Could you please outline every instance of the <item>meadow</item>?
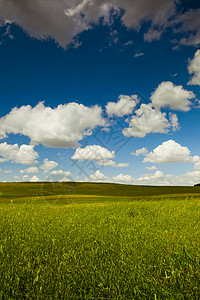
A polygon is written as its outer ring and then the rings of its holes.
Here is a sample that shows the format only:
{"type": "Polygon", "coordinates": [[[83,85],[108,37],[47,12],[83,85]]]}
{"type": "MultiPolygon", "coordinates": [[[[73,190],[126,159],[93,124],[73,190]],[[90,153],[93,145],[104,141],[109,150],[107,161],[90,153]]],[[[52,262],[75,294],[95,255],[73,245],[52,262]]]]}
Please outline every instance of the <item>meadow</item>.
{"type": "Polygon", "coordinates": [[[200,299],[200,187],[156,187],[107,184],[79,183],[0,183],[0,299],[131,299],[171,299],[176,300],[187,299],[200,299]]]}

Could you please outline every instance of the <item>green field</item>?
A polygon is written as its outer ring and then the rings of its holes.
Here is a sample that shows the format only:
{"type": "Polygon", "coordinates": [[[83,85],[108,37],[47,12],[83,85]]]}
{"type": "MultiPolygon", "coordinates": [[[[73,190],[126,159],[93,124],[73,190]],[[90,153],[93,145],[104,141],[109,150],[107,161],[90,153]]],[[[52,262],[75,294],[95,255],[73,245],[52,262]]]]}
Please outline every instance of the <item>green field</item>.
{"type": "Polygon", "coordinates": [[[155,299],[185,299],[200,299],[200,187],[157,187],[110,184],[76,183],[0,183],[0,190],[0,299],[155,299]]]}

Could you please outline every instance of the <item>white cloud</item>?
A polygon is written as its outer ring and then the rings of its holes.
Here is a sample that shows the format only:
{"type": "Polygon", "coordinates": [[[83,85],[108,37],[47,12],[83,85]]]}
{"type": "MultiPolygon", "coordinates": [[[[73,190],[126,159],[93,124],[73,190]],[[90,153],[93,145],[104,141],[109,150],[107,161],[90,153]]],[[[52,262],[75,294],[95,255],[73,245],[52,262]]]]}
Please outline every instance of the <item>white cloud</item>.
{"type": "Polygon", "coordinates": [[[193,159],[194,165],[194,169],[200,171],[200,157],[198,156],[194,156],[193,159]]]}
{"type": "Polygon", "coordinates": [[[87,4],[90,5],[92,5],[92,1],[90,0],[83,0],[83,2],[82,2],[75,7],[70,8],[66,10],[65,9],[65,14],[70,17],[74,16],[81,13],[87,4]]]}
{"type": "Polygon", "coordinates": [[[193,76],[189,82],[188,83],[188,84],[193,85],[200,85],[200,50],[197,50],[195,54],[193,59],[189,62],[188,68],[189,74],[193,74],[193,76]]]}
{"type": "MultiPolygon", "coordinates": [[[[12,173],[12,170],[5,170],[4,172],[5,174],[9,174],[12,173]]],[[[0,170],[1,172],[1,168],[0,170]]]]}
{"type": "Polygon", "coordinates": [[[39,182],[40,180],[35,174],[30,180],[30,182],[39,182]]]}
{"type": "Polygon", "coordinates": [[[5,142],[0,144],[0,162],[7,162],[9,161],[17,163],[30,165],[38,163],[38,161],[36,160],[38,157],[38,153],[34,150],[34,146],[30,145],[24,145],[18,146],[18,144],[10,145],[5,142]]]}
{"type": "Polygon", "coordinates": [[[128,136],[145,137],[147,133],[167,133],[172,125],[167,119],[166,117],[166,113],[161,113],[158,109],[154,109],[151,105],[152,104],[141,104],[140,108],[139,109],[135,111],[135,115],[132,116],[130,120],[128,118],[127,121],[129,123],[129,127],[124,129],[122,133],[126,136],[128,136]]]}
{"type": "Polygon", "coordinates": [[[37,167],[29,167],[29,168],[22,170],[21,170],[18,172],[22,174],[23,173],[39,173],[39,171],[37,167]]]}
{"type": "Polygon", "coordinates": [[[134,178],[133,177],[129,175],[125,175],[121,173],[121,174],[118,175],[113,177],[112,179],[114,182],[125,183],[133,183],[134,178]]]}
{"type": "Polygon", "coordinates": [[[54,176],[63,177],[70,177],[71,175],[72,174],[68,171],[59,170],[55,170],[50,173],[54,176]]]}
{"type": "Polygon", "coordinates": [[[162,164],[167,163],[175,163],[186,162],[190,162],[194,159],[190,155],[190,150],[186,147],[184,147],[172,140],[167,140],[169,141],[164,142],[153,150],[153,151],[147,154],[143,161],[143,162],[160,163],[162,164]]]}
{"type": "Polygon", "coordinates": [[[134,56],[136,58],[144,55],[144,53],[140,52],[142,53],[135,53],[134,56]]]}
{"type": "Polygon", "coordinates": [[[194,171],[190,172],[186,172],[185,174],[178,176],[170,175],[166,175],[166,179],[168,180],[168,184],[176,186],[177,185],[185,186],[192,185],[196,184],[200,182],[200,171],[194,171]]]}
{"type": "Polygon", "coordinates": [[[164,177],[164,176],[163,172],[162,172],[158,170],[153,174],[146,174],[138,178],[137,177],[137,181],[147,181],[145,182],[157,180],[164,177]]]}
{"type": "Polygon", "coordinates": [[[129,165],[129,163],[119,163],[112,166],[114,167],[121,168],[128,167],[129,165]]]}
{"type": "Polygon", "coordinates": [[[170,113],[169,116],[169,118],[171,122],[172,130],[175,131],[179,129],[179,127],[178,118],[176,114],[170,113]]]}
{"type": "Polygon", "coordinates": [[[75,160],[81,160],[79,161],[88,160],[95,160],[101,162],[107,162],[108,158],[109,159],[115,158],[115,153],[114,151],[110,151],[106,148],[102,147],[98,145],[89,145],[84,148],[77,148],[74,154],[71,158],[75,160]]]}
{"type": "Polygon", "coordinates": [[[140,155],[146,155],[148,153],[148,149],[145,147],[138,149],[134,152],[131,153],[131,155],[139,156],[140,155]]]}
{"type": "Polygon", "coordinates": [[[144,176],[143,178],[141,177],[136,180],[136,183],[152,185],[174,186],[192,186],[195,184],[200,182],[200,171],[194,171],[190,172],[187,172],[183,174],[178,176],[169,174],[164,175],[160,177],[156,177],[149,175],[144,176]]]}
{"type": "Polygon", "coordinates": [[[73,103],[69,103],[64,105],[60,105],[56,108],[45,107],[43,103],[39,103],[38,105],[32,108],[30,105],[18,108],[16,107],[7,115],[0,119],[0,138],[4,138],[10,133],[26,135],[30,138],[32,144],[42,144],[48,147],[58,147],[62,148],[75,147],[79,145],[78,141],[82,140],[86,135],[91,135],[92,131],[96,126],[106,124],[101,115],[102,111],[100,106],[87,107],[81,104],[73,103]]]}
{"type": "Polygon", "coordinates": [[[50,171],[58,166],[58,163],[54,161],[49,161],[48,159],[44,159],[43,164],[40,168],[44,170],[44,174],[48,173],[50,171]]]}
{"type": "Polygon", "coordinates": [[[98,165],[104,166],[119,167],[128,167],[129,165],[129,163],[117,163],[111,159],[115,158],[115,151],[110,151],[106,148],[102,147],[98,145],[89,145],[84,148],[77,148],[74,154],[70,159],[82,161],[88,160],[92,161],[90,160],[96,161],[98,165]]]}
{"type": "Polygon", "coordinates": [[[109,116],[111,116],[115,115],[120,117],[131,114],[138,101],[137,95],[128,96],[126,95],[120,95],[118,101],[119,102],[108,102],[106,106],[106,111],[109,116]]]}
{"type": "Polygon", "coordinates": [[[102,161],[98,161],[97,164],[103,166],[112,166],[112,167],[116,166],[116,162],[112,160],[104,160],[102,161]]]}
{"type": "Polygon", "coordinates": [[[146,167],[147,170],[157,170],[157,167],[156,166],[152,166],[150,167],[146,167]]]}
{"type": "Polygon", "coordinates": [[[102,182],[107,181],[109,181],[109,178],[102,173],[101,173],[98,169],[95,173],[89,176],[84,180],[87,181],[91,181],[93,182],[98,181],[102,182]]]}
{"type": "Polygon", "coordinates": [[[186,111],[190,110],[190,106],[192,102],[188,101],[196,97],[195,96],[193,92],[185,90],[184,89],[181,85],[179,86],[175,86],[172,82],[168,81],[166,82],[162,82],[155,91],[150,98],[154,107],[158,108],[165,107],[170,107],[171,109],[178,110],[186,111]]]}
{"type": "Polygon", "coordinates": [[[109,166],[113,167],[116,166],[116,162],[112,160],[101,160],[103,161],[98,161],[97,163],[98,165],[106,167],[109,166]]]}
{"type": "Polygon", "coordinates": [[[129,163],[116,163],[115,161],[111,160],[107,160],[103,161],[98,161],[98,164],[102,166],[109,166],[119,168],[128,167],[129,165],[129,163]]]}

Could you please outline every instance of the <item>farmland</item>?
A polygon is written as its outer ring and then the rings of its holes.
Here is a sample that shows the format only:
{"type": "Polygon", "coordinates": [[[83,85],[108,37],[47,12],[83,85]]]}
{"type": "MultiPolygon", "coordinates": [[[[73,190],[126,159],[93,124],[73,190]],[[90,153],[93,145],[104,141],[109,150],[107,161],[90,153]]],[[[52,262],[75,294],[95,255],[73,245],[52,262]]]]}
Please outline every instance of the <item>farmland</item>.
{"type": "Polygon", "coordinates": [[[0,183],[0,190],[0,299],[178,299],[200,299],[200,191],[200,187],[158,187],[109,184],[81,183],[0,183]]]}

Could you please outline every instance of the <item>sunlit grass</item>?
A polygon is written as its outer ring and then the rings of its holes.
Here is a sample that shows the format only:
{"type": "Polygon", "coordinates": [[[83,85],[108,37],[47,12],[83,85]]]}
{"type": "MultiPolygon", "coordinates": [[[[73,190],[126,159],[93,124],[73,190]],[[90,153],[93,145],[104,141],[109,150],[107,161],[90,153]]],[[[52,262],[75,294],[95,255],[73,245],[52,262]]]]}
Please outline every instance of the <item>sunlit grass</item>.
{"type": "Polygon", "coordinates": [[[0,247],[1,266],[0,271],[0,299],[158,299],[200,299],[200,200],[196,198],[188,198],[176,200],[169,198],[136,200],[129,198],[115,198],[98,197],[94,202],[88,197],[89,202],[81,203],[81,199],[87,200],[85,196],[74,202],[61,205],[51,205],[51,202],[30,198],[27,202],[19,204],[8,203],[0,205],[0,226],[1,230],[0,247]]]}

